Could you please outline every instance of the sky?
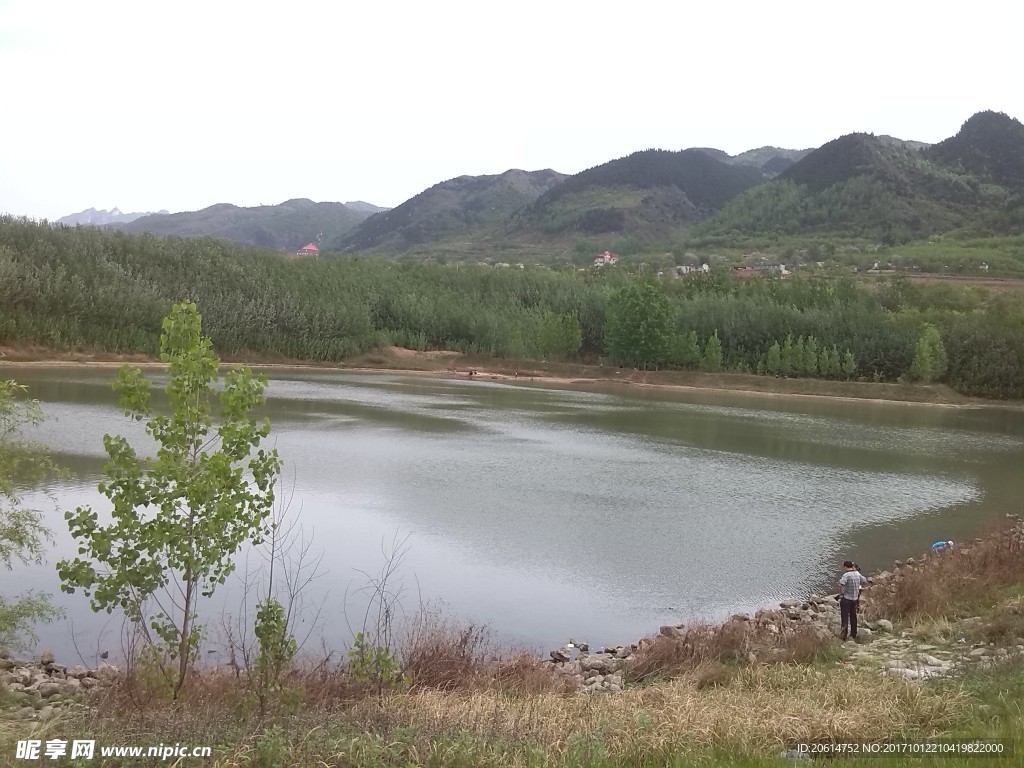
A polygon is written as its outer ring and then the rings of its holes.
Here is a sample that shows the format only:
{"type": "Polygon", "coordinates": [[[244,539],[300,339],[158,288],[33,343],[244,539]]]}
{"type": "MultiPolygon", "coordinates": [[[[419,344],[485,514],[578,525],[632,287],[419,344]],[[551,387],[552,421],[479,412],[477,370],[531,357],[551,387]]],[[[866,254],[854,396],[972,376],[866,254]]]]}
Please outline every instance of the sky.
{"type": "Polygon", "coordinates": [[[715,147],[732,154],[767,145],[808,149],[856,130],[933,143],[953,135],[974,112],[990,108],[1024,120],[1020,31],[1024,26],[1024,3],[982,0],[966,4],[863,0],[857,3],[669,0],[620,3],[568,0],[442,0],[237,2],[233,0],[0,0],[0,212],[52,220],[90,207],[131,211],[196,210],[224,201],[243,206],[276,204],[294,198],[395,206],[434,184],[461,175],[497,174],[513,168],[574,173],[642,149],[715,147]]]}

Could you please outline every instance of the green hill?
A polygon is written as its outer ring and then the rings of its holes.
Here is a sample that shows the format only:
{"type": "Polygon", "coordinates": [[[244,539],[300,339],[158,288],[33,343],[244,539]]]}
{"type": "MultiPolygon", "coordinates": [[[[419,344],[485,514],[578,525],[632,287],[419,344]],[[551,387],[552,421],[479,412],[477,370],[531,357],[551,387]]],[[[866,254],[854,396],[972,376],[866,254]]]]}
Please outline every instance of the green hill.
{"type": "Polygon", "coordinates": [[[955,136],[924,150],[924,155],[934,161],[990,181],[1018,193],[1024,192],[1024,124],[1002,113],[986,111],[976,114],[966,121],[955,136]]]}
{"type": "Polygon", "coordinates": [[[454,240],[486,242],[515,213],[567,177],[550,169],[532,172],[513,169],[499,175],[461,176],[435,185],[393,209],[374,215],[346,234],[326,243],[340,250],[396,253],[454,240]]]}
{"type": "Polygon", "coordinates": [[[307,199],[293,199],[277,205],[246,208],[225,203],[214,205],[200,211],[146,216],[125,224],[110,225],[127,232],[147,232],[155,235],[208,236],[224,239],[238,244],[275,249],[296,250],[308,242],[330,243],[371,215],[365,204],[349,207],[342,203],[328,202],[317,203],[307,199]]]}
{"type": "Polygon", "coordinates": [[[522,235],[537,233],[548,237],[569,234],[593,235],[620,234],[634,235],[653,241],[668,239],[690,224],[712,213],[738,194],[761,182],[765,178],[758,169],[728,165],[704,150],[692,149],[675,152],[651,149],[639,152],[584,171],[567,179],[541,196],[510,223],[510,232],[522,235]]]}
{"type": "Polygon", "coordinates": [[[784,235],[826,235],[894,243],[962,230],[989,232],[1019,231],[1021,220],[1013,186],[1016,181],[1024,140],[1019,141],[1020,123],[1000,115],[991,119],[983,114],[969,120],[961,134],[934,147],[865,134],[849,134],[828,143],[805,156],[773,180],[737,197],[709,220],[693,228],[691,234],[698,238],[728,239],[784,235]]]}

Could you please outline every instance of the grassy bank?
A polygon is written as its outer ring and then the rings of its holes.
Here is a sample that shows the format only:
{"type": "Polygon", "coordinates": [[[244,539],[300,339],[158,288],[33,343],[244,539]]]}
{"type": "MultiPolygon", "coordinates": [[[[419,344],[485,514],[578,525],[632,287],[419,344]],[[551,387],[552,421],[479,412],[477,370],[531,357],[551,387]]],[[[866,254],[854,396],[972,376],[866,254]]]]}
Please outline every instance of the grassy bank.
{"type": "MultiPolygon", "coordinates": [[[[398,647],[403,676],[377,687],[346,660],[332,663],[330,657],[291,669],[260,711],[246,670],[205,668],[195,675],[180,702],[167,701],[138,673],[91,694],[81,707],[66,707],[48,722],[0,721],[0,764],[13,763],[17,739],[94,738],[102,745],[208,744],[214,755],[206,760],[147,761],[109,758],[102,765],[307,766],[671,766],[782,765],[779,754],[797,742],[893,742],[931,739],[1013,738],[1024,731],[1024,661],[1015,648],[1024,641],[1024,527],[1016,525],[943,554],[905,564],[866,592],[864,616],[892,616],[895,636],[924,639],[961,653],[959,673],[922,682],[870,671],[846,663],[859,646],[794,632],[769,639],[779,653],[748,654],[768,635],[747,634],[741,644],[725,625],[661,634],[640,646],[625,668],[622,692],[582,694],[550,665],[523,655],[496,657],[480,632],[441,621],[422,626],[398,647]]],[[[887,759],[886,765],[1017,765],[1021,759],[903,757],[887,759]]],[[[844,764],[878,765],[878,759],[838,758],[844,764]]]]}

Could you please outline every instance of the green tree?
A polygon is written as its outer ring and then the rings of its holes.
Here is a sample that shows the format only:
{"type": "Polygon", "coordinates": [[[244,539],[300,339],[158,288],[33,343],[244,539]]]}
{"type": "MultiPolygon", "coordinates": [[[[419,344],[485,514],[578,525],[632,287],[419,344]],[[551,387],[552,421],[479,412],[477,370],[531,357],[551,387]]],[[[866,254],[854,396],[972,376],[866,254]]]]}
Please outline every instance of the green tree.
{"type": "Polygon", "coordinates": [[[778,341],[774,341],[768,351],[765,366],[766,373],[773,375],[778,375],[781,371],[781,348],[778,341]]]}
{"type": "Polygon", "coordinates": [[[557,314],[553,312],[545,312],[541,319],[537,343],[538,349],[544,357],[551,359],[564,359],[575,354],[579,351],[582,341],[581,328],[578,318],[571,314],[557,314]]]}
{"type": "Polygon", "coordinates": [[[809,336],[804,343],[803,358],[803,372],[810,377],[818,376],[818,344],[817,339],[813,336],[809,336]]]}
{"type": "Polygon", "coordinates": [[[717,372],[722,370],[722,349],[717,330],[717,328],[707,341],[701,362],[701,366],[703,370],[711,372],[717,372]]]}
{"type": "Polygon", "coordinates": [[[846,350],[841,360],[840,369],[844,376],[848,379],[852,377],[856,371],[856,361],[854,355],[850,350],[846,350]]]}
{"type": "Polygon", "coordinates": [[[680,334],[673,340],[673,350],[671,359],[674,364],[686,368],[693,368],[699,365],[701,358],[701,351],[698,339],[695,331],[691,330],[685,333],[680,334]]]}
{"type": "Polygon", "coordinates": [[[780,353],[780,373],[784,376],[791,376],[796,372],[795,357],[795,350],[792,335],[788,333],[784,340],[780,353]]]}
{"type": "Polygon", "coordinates": [[[919,381],[928,382],[940,379],[945,374],[947,367],[947,355],[941,337],[937,328],[930,324],[926,324],[915,347],[915,353],[909,371],[911,377],[919,381]]]}
{"type": "MultiPolygon", "coordinates": [[[[37,401],[23,398],[27,389],[13,380],[0,380],[0,565],[10,569],[15,561],[41,564],[49,534],[37,510],[24,508],[19,488],[34,485],[56,469],[43,447],[23,439],[20,432],[27,426],[38,424],[44,417],[37,401]]],[[[51,604],[47,596],[29,592],[13,598],[0,597],[0,646],[25,647],[28,641],[35,639],[32,624],[55,618],[59,613],[51,604]]]]}
{"type": "Polygon", "coordinates": [[[831,348],[823,346],[820,352],[819,359],[818,368],[820,375],[824,378],[834,378],[839,372],[840,361],[838,352],[834,344],[831,348]]]}
{"type": "Polygon", "coordinates": [[[610,299],[605,330],[605,350],[616,363],[630,365],[644,369],[657,368],[665,363],[671,356],[674,334],[675,314],[670,301],[659,285],[645,281],[627,284],[618,290],[610,299]]]}
{"type": "Polygon", "coordinates": [[[201,631],[198,608],[201,597],[209,597],[234,569],[232,557],[246,540],[257,542],[268,533],[267,518],[273,507],[274,483],[281,465],[276,452],[257,448],[269,432],[269,420],[256,421],[249,413],[264,402],[265,377],[254,377],[246,367],[231,370],[221,379],[210,339],[201,335],[201,318],[194,303],[184,302],[175,305],[162,324],[161,357],[169,366],[167,387],[170,414],[155,414],[150,407],[150,385],[139,369],[122,368],[114,385],[123,408],[133,419],[146,421],[145,429],[158,446],[154,459],[141,458],[123,436],[104,435],[107,480],[98,487],[112,505],[110,524],[103,526],[90,506],[64,513],[72,536],[79,542],[80,557],[58,563],[64,591],[83,589],[95,611],[122,608],[160,655],[160,670],[177,699],[196,653],[201,631]],[[220,423],[214,430],[214,410],[220,423]]]}

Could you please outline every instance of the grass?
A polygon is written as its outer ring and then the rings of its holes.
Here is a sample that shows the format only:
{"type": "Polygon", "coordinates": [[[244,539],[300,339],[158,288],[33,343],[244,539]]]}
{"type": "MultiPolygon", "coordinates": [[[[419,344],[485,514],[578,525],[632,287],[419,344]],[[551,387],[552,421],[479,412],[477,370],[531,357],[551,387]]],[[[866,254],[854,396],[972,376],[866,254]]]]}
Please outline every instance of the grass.
{"type": "MultiPolygon", "coordinates": [[[[175,766],[203,765],[217,768],[314,766],[395,767],[503,766],[526,768],[788,765],[777,756],[793,744],[813,742],[919,742],[926,739],[1015,738],[1024,731],[1024,657],[1012,654],[990,666],[976,665],[957,676],[918,683],[837,663],[838,645],[786,623],[777,634],[752,621],[690,627],[643,641],[624,673],[629,684],[622,692],[585,694],[568,690],[566,678],[531,656],[496,654],[485,629],[453,623],[427,610],[405,635],[398,650],[408,680],[379,694],[342,664],[321,661],[297,665],[284,679],[264,717],[257,713],[244,671],[207,669],[191,678],[183,701],[171,702],[149,695],[131,680],[93,694],[89,707],[70,710],[45,723],[0,720],[0,766],[13,757],[18,739],[93,738],[101,745],[143,746],[179,743],[214,747],[210,760],[176,760],[175,766]]],[[[979,642],[1012,642],[1024,626],[1024,565],[1020,562],[1022,527],[1018,525],[926,561],[865,601],[872,611],[902,610],[898,629],[920,638],[949,642],[964,632],[979,642]]],[[[885,760],[885,765],[1019,765],[1019,759],[900,757],[885,760]]],[[[168,765],[162,761],[108,758],[102,766],[168,765]]],[[[878,759],[841,759],[843,765],[879,765],[878,759]]]]}

